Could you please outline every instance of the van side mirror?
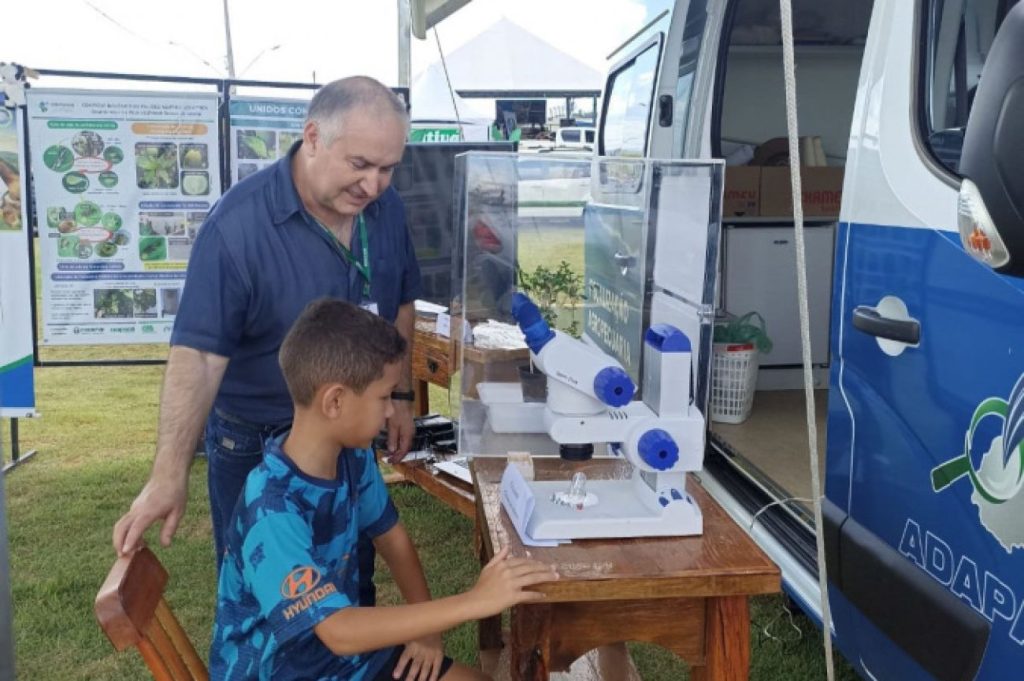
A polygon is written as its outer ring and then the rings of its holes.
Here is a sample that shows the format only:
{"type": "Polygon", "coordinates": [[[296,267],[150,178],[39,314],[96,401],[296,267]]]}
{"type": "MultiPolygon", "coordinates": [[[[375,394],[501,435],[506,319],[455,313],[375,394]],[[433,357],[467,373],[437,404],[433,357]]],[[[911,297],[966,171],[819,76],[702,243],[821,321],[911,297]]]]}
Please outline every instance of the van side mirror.
{"type": "Polygon", "coordinates": [[[966,128],[959,169],[964,178],[960,191],[958,214],[962,243],[969,254],[1003,273],[1024,276],[1024,3],[1018,3],[1006,16],[993,42],[982,72],[966,128]]]}

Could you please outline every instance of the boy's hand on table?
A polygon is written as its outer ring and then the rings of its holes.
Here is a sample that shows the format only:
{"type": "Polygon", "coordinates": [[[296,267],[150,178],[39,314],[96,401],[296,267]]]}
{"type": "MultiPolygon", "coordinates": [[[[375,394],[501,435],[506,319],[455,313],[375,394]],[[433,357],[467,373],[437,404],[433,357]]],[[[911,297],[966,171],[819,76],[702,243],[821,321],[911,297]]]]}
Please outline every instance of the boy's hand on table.
{"type": "Polygon", "coordinates": [[[410,681],[437,681],[443,658],[443,642],[440,634],[432,634],[407,643],[403,652],[392,674],[395,679],[404,678],[410,681]],[[404,675],[408,667],[408,675],[404,675]]]}
{"type": "Polygon", "coordinates": [[[551,566],[529,558],[517,558],[509,556],[509,547],[507,546],[497,552],[483,569],[477,583],[469,593],[479,603],[483,611],[481,617],[487,617],[518,604],[543,600],[547,596],[540,592],[528,590],[528,587],[557,580],[558,575],[551,566]]]}

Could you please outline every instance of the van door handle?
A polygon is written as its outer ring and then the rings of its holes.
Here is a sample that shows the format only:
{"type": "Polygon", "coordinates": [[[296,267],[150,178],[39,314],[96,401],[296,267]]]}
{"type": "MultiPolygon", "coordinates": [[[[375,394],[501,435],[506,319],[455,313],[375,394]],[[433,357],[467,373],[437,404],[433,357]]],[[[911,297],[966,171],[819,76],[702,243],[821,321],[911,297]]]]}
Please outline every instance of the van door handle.
{"type": "Polygon", "coordinates": [[[857,306],[853,311],[852,319],[854,327],[866,334],[911,345],[918,345],[920,341],[920,325],[918,321],[913,319],[907,320],[884,317],[874,308],[869,306],[857,306]]]}
{"type": "Polygon", "coordinates": [[[636,265],[636,257],[626,254],[617,251],[612,257],[615,264],[620,270],[623,277],[627,274],[629,269],[636,265]]]}
{"type": "Polygon", "coordinates": [[[659,118],[659,125],[662,127],[670,127],[673,123],[673,112],[674,106],[673,96],[665,94],[660,96],[658,100],[659,118]]]}

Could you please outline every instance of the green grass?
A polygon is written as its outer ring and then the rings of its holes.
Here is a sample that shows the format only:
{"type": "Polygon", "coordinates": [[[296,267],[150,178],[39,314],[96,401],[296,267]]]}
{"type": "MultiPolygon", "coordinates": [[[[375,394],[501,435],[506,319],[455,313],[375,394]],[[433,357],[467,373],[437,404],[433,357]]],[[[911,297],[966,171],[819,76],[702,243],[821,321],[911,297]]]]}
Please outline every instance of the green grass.
{"type": "MultiPolygon", "coordinates": [[[[113,560],[110,529],[145,481],[154,445],[160,367],[120,368],[45,368],[37,371],[40,420],[22,421],[22,446],[40,450],[35,457],[6,477],[18,672],[21,679],[138,679],[146,675],[136,653],[116,654],[97,627],[90,608],[95,594],[113,560]]],[[[167,597],[200,651],[207,651],[212,623],[215,589],[211,538],[205,488],[205,463],[200,459],[193,468],[189,509],[171,549],[156,549],[172,575],[167,597]]],[[[416,488],[399,487],[391,489],[403,518],[420,549],[432,589],[439,597],[470,587],[478,570],[472,549],[472,524],[416,488]]],[[[752,679],[821,679],[824,674],[819,632],[798,616],[801,639],[784,644],[759,633],[766,626],[777,636],[793,637],[779,597],[754,599],[752,633],[752,679]]],[[[647,645],[633,646],[634,657],[644,679],[684,679],[684,666],[667,652],[647,645]]],[[[475,625],[468,624],[447,635],[448,653],[469,664],[476,660],[475,625]]],[[[383,604],[396,602],[397,591],[383,568],[377,575],[383,604]]],[[[446,412],[447,400],[443,390],[432,395],[437,410],[446,412]]],[[[854,679],[847,667],[840,678],[854,679]]]]}
{"type": "MultiPolygon", "coordinates": [[[[115,653],[92,617],[93,598],[112,563],[111,528],[145,482],[154,450],[158,395],[162,366],[142,367],[46,367],[36,371],[38,419],[21,421],[22,450],[37,449],[39,454],[6,476],[17,676],[25,680],[70,679],[111,680],[147,678],[146,672],[136,652],[115,653]]],[[[215,581],[203,459],[192,467],[189,508],[170,549],[155,548],[171,575],[167,598],[203,656],[209,647],[215,599],[215,581]]],[[[415,487],[396,487],[391,490],[404,522],[418,545],[434,595],[443,596],[471,587],[479,569],[472,550],[472,524],[415,487]]],[[[753,599],[751,680],[817,680],[825,677],[820,633],[802,617],[795,618],[800,633],[790,629],[780,596],[753,599]]],[[[522,236],[521,252],[528,263],[556,266],[563,258],[582,271],[582,241],[571,229],[522,236]]],[[[683,664],[666,651],[649,645],[632,645],[634,659],[644,680],[688,678],[683,664]]],[[[163,358],[167,350],[161,346],[44,349],[45,359],[163,358]]],[[[469,664],[476,661],[476,625],[467,623],[446,635],[448,653],[469,664]]],[[[381,603],[396,603],[399,594],[384,568],[377,572],[381,603]]],[[[436,412],[448,413],[448,393],[432,386],[430,402],[436,412]]],[[[856,678],[844,663],[839,678],[849,680],[856,678]]],[[[155,547],[155,528],[147,536],[155,547]]]]}
{"type": "MultiPolygon", "coordinates": [[[[585,260],[582,221],[576,226],[561,228],[534,229],[528,227],[522,230],[518,237],[518,264],[525,273],[533,273],[537,267],[543,267],[554,272],[564,260],[573,272],[583,277],[585,260]]],[[[581,329],[583,322],[582,305],[567,307],[556,305],[557,328],[566,331],[574,320],[581,329]]]]}
{"type": "Polygon", "coordinates": [[[530,273],[538,266],[542,266],[554,270],[564,259],[574,271],[582,275],[584,270],[584,251],[582,222],[577,226],[558,229],[523,229],[518,236],[518,261],[521,268],[530,273]]]}

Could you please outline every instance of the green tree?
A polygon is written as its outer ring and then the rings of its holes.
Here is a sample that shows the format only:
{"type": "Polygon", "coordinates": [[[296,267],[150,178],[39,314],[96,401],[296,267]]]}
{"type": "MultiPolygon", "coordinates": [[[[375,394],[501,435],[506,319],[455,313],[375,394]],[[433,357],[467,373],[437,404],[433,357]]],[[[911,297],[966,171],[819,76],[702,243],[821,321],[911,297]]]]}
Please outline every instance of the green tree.
{"type": "Polygon", "coordinates": [[[575,337],[579,337],[581,330],[578,314],[583,300],[583,277],[574,271],[568,262],[562,260],[554,270],[539,264],[532,272],[525,271],[517,265],[516,270],[519,290],[529,295],[539,309],[544,319],[551,327],[559,329],[575,337]],[[568,320],[562,319],[562,315],[568,314],[568,320]]]}

